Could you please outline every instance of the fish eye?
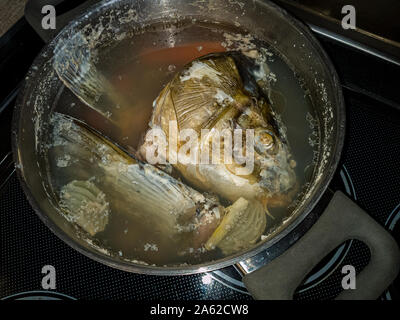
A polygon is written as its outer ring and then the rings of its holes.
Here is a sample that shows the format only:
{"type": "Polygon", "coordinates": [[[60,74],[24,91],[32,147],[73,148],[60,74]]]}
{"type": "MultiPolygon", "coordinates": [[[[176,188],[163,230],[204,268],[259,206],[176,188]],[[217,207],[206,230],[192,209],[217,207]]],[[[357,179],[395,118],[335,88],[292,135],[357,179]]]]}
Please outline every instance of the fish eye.
{"type": "Polygon", "coordinates": [[[261,142],[267,147],[271,147],[273,145],[274,141],[273,137],[270,133],[264,132],[261,136],[261,142]]]}
{"type": "Polygon", "coordinates": [[[275,142],[275,138],[274,134],[270,131],[265,129],[256,129],[255,132],[255,148],[258,153],[264,154],[269,153],[269,152],[274,150],[275,142]]]}

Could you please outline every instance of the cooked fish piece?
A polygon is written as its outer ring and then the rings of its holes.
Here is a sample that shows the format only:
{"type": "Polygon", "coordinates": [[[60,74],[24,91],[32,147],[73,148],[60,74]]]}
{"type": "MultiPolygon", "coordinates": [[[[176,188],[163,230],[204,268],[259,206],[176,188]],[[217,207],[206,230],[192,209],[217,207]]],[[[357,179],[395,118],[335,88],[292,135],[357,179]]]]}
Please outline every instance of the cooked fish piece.
{"type": "MultiPolygon", "coordinates": [[[[54,123],[58,143],[73,161],[79,161],[82,167],[87,169],[96,177],[101,178],[103,185],[107,186],[108,194],[105,195],[110,203],[112,202],[115,206],[129,207],[132,215],[153,226],[154,232],[161,233],[168,237],[172,238],[179,233],[192,232],[210,224],[216,224],[223,215],[223,208],[214,197],[204,195],[180,182],[154,166],[136,160],[114,145],[94,131],[62,114],[57,114],[54,123]]],[[[93,195],[97,190],[93,184],[77,182],[71,182],[61,190],[61,206],[70,210],[78,208],[84,210],[86,202],[95,205],[93,195]],[[84,192],[87,198],[81,198],[84,192]]],[[[86,217],[90,213],[80,214],[80,221],[86,217]]]]}
{"type": "Polygon", "coordinates": [[[264,209],[258,200],[250,202],[243,198],[240,198],[227,208],[224,217],[219,225],[205,245],[206,250],[211,250],[216,247],[220,248],[224,254],[228,255],[247,248],[259,241],[261,236],[265,229],[266,225],[266,217],[264,209]]]}
{"type": "Polygon", "coordinates": [[[78,225],[92,236],[99,232],[103,231],[108,223],[110,212],[109,204],[106,199],[105,195],[101,190],[97,188],[93,182],[89,181],[81,181],[73,180],[62,188],[60,194],[60,200],[59,204],[62,210],[66,212],[66,217],[71,221],[78,225]]]}
{"type": "MultiPolygon", "coordinates": [[[[249,129],[254,135],[253,151],[243,142],[243,155],[247,147],[254,161],[253,171],[249,172],[242,171],[243,163],[234,160],[228,164],[224,158],[224,148],[228,142],[224,139],[220,139],[220,160],[216,163],[203,164],[199,161],[187,163],[178,162],[173,165],[189,183],[200,190],[209,191],[233,202],[242,197],[248,200],[259,200],[267,211],[267,206],[287,205],[293,196],[296,184],[296,176],[293,168],[295,164],[285,138],[282,133],[268,99],[263,93],[249,71],[255,67],[251,59],[237,52],[208,54],[191,62],[168,83],[157,99],[149,128],[161,128],[168,140],[167,162],[172,162],[169,157],[171,148],[177,153],[184,142],[178,141],[176,148],[169,135],[171,123],[176,125],[178,132],[187,129],[194,129],[199,135],[199,150],[209,144],[209,139],[200,139],[201,130],[210,129],[209,137],[228,130],[233,138],[235,129],[242,129],[244,134],[249,129]]],[[[144,159],[149,146],[146,141],[140,148],[140,153],[144,159]]]]}
{"type": "Polygon", "coordinates": [[[71,160],[80,162],[80,168],[94,174],[102,181],[103,191],[92,181],[74,180],[61,188],[59,205],[69,219],[76,223],[92,236],[104,230],[112,213],[111,208],[122,208],[139,221],[151,226],[154,233],[162,234],[164,239],[168,239],[174,242],[185,242],[187,248],[201,248],[207,243],[206,249],[211,250],[217,248],[228,254],[252,245],[265,229],[266,219],[260,203],[251,203],[242,198],[226,208],[221,205],[217,197],[207,193],[201,193],[170,176],[158,168],[135,159],[94,131],[62,114],[55,114],[53,122],[56,144],[66,152],[71,160]]]}

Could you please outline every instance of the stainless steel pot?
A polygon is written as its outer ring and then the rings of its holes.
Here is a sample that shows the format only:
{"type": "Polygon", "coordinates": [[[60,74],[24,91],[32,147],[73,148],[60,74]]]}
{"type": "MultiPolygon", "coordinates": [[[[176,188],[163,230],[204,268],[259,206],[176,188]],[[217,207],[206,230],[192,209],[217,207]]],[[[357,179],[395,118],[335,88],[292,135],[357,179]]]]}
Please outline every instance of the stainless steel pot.
{"type": "MultiPolygon", "coordinates": [[[[343,98],[337,75],[329,59],[308,28],[271,2],[265,1],[207,0],[203,1],[185,0],[112,0],[99,2],[75,18],[53,39],[47,45],[34,62],[27,76],[15,110],[12,140],[15,159],[21,184],[32,206],[43,221],[55,234],[72,247],[90,258],[115,268],[136,273],[163,275],[182,275],[209,271],[235,264],[244,272],[244,283],[255,298],[266,299],[290,299],[299,284],[316,263],[342,242],[348,239],[359,239],[367,243],[371,251],[371,261],[357,278],[357,290],[342,292],[341,298],[376,298],[398,274],[400,257],[397,245],[389,234],[356,205],[338,191],[333,197],[321,217],[313,224],[318,216],[315,207],[323,207],[321,197],[326,194],[327,187],[338,165],[345,135],[345,110],[343,98]],[[52,57],[55,44],[89,25],[94,26],[108,22],[110,26],[101,32],[105,42],[135,25],[157,19],[178,19],[189,16],[203,18],[228,24],[236,20],[256,37],[271,44],[286,58],[286,62],[300,75],[309,91],[315,113],[318,117],[320,138],[319,155],[310,186],[290,218],[278,228],[271,239],[247,251],[203,264],[180,267],[153,267],[124,261],[115,256],[109,256],[95,249],[76,235],[75,229],[54,208],[54,201],[49,190],[49,182],[45,172],[45,164],[36,140],[42,128],[46,127],[46,121],[63,86],[52,67],[52,57]],[[131,13],[131,19],[118,19],[131,13]]],[[[27,8],[27,18],[32,21],[32,10],[40,10],[42,4],[46,4],[50,1],[31,1],[27,8]]],[[[65,15],[60,18],[61,23],[71,18],[65,15]]],[[[51,38],[44,31],[36,28],[45,37],[51,38]]]]}

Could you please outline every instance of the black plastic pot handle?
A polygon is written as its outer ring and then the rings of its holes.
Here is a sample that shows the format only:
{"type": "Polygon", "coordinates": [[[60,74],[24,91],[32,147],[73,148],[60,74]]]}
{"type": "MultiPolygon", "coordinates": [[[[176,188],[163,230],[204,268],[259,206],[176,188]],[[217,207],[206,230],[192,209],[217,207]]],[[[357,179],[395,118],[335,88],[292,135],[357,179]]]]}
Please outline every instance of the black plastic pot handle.
{"type": "Polygon", "coordinates": [[[43,41],[47,43],[66,25],[77,16],[85,11],[90,6],[100,1],[101,0],[88,0],[84,1],[74,0],[29,0],[25,7],[25,17],[28,22],[42,39],[43,41]],[[46,15],[42,13],[42,8],[46,5],[51,5],[55,7],[56,11],[56,29],[43,29],[42,24],[42,19],[46,15]]]}
{"type": "Polygon", "coordinates": [[[365,300],[377,299],[393,281],[399,272],[400,260],[400,254],[398,246],[392,236],[363,210],[341,192],[336,192],[321,217],[305,235],[280,256],[261,268],[244,276],[243,280],[245,285],[254,298],[269,300],[291,300],[296,289],[317,263],[340,244],[349,239],[356,239],[362,241],[369,247],[371,254],[370,262],[356,277],[356,289],[346,289],[336,299],[365,300]]]}

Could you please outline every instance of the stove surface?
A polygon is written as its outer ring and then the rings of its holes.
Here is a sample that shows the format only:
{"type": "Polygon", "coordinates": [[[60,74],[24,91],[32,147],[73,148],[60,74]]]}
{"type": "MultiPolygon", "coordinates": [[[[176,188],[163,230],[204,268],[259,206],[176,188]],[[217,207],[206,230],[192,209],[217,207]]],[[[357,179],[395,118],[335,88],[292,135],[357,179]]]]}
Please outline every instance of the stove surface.
{"type": "MultiPolygon", "coordinates": [[[[132,274],[114,269],[93,261],[70,248],[47,229],[30,207],[14,173],[9,144],[11,115],[20,82],[42,44],[24,21],[20,21],[18,28],[5,35],[9,38],[7,48],[4,41],[0,43],[0,67],[3,73],[13,70],[12,78],[0,93],[0,110],[1,136],[5,142],[0,149],[0,256],[0,299],[79,299],[94,300],[98,299],[121,300],[144,299],[252,299],[242,283],[240,274],[233,266],[209,273],[186,276],[152,276],[132,274]],[[56,290],[44,290],[42,286],[42,267],[52,265],[56,271],[56,290]]],[[[321,42],[335,64],[342,82],[347,110],[347,129],[345,145],[340,166],[330,186],[334,190],[342,190],[362,207],[400,242],[400,194],[398,190],[400,183],[400,168],[398,161],[400,154],[400,94],[392,80],[400,71],[398,66],[348,47],[331,39],[320,37],[321,42]]],[[[361,241],[351,240],[341,245],[326,257],[306,278],[295,294],[295,300],[333,299],[341,290],[341,265],[352,264],[358,272],[367,265],[370,256],[369,249],[361,241]]],[[[400,278],[382,295],[381,299],[399,299],[400,278]]]]}

